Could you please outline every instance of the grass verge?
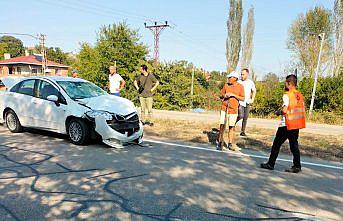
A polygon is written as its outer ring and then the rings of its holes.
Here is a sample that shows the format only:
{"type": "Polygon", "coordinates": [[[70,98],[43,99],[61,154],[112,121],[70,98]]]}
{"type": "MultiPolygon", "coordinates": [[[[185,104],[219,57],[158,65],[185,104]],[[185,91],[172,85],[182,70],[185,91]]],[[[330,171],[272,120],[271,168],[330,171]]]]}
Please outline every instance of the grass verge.
{"type": "MultiPolygon", "coordinates": [[[[191,121],[177,120],[153,119],[154,126],[145,126],[145,135],[162,137],[176,140],[201,143],[206,143],[215,145],[215,141],[217,134],[218,125],[214,123],[198,122],[191,121]]],[[[343,162],[343,138],[338,136],[315,135],[313,134],[300,132],[299,143],[301,154],[321,159],[343,162]]],[[[277,127],[275,130],[269,129],[264,129],[253,127],[247,129],[248,137],[239,137],[239,127],[237,126],[234,141],[238,147],[256,150],[270,151],[277,127]]],[[[282,147],[280,152],[289,153],[290,152],[287,140],[282,147]]]]}
{"type": "MultiPolygon", "coordinates": [[[[306,120],[307,122],[323,124],[338,125],[343,125],[343,116],[339,114],[331,112],[313,112],[311,117],[307,112],[306,116],[306,120]]],[[[249,117],[253,118],[272,119],[280,119],[280,117],[278,117],[274,114],[264,115],[259,115],[251,113],[249,117]]]]}

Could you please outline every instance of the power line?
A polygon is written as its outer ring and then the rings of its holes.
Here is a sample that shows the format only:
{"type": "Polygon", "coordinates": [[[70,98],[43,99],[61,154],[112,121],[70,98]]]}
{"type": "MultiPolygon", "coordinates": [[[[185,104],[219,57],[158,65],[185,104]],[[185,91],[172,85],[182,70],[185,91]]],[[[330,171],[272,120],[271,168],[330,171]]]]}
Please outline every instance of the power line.
{"type": "Polygon", "coordinates": [[[30,34],[22,33],[12,33],[6,32],[4,33],[0,33],[2,35],[16,35],[23,36],[27,36],[37,39],[39,39],[38,35],[36,36],[30,34]]]}
{"type": "MultiPolygon", "coordinates": [[[[70,2],[66,2],[62,0],[58,1],[42,0],[47,3],[56,5],[61,7],[84,12],[88,13],[97,14],[99,15],[113,18],[114,17],[118,18],[123,19],[123,18],[117,15],[120,14],[125,16],[130,19],[138,21],[145,20],[152,21],[153,19],[149,17],[143,15],[135,14],[111,8],[98,4],[81,1],[80,0],[76,3],[70,4],[70,2]]],[[[222,53],[222,52],[215,51],[212,47],[206,46],[208,47],[202,47],[205,45],[202,41],[200,44],[191,37],[183,32],[177,29],[176,28],[176,23],[170,22],[174,24],[172,28],[174,32],[181,36],[188,41],[192,43],[194,47],[206,54],[212,57],[214,55],[218,58],[220,57],[215,54],[222,53]],[[208,54],[210,49],[214,54],[208,54]]],[[[191,46],[191,44],[187,44],[187,46],[191,46]]],[[[219,58],[222,59],[222,57],[219,58]]],[[[155,45],[156,47],[156,42],[155,45]]]]}

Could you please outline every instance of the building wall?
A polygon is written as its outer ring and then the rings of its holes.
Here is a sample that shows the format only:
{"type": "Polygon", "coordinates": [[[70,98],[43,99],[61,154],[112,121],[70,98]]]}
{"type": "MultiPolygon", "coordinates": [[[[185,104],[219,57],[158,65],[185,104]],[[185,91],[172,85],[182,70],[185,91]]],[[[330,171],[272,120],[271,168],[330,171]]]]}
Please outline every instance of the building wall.
{"type": "MultiPolygon", "coordinates": [[[[26,65],[20,64],[18,65],[8,65],[0,66],[0,77],[9,76],[29,76],[42,75],[42,70],[41,66],[35,65],[26,65]]],[[[54,75],[67,76],[68,74],[68,68],[50,67],[46,67],[52,72],[45,74],[48,75],[54,75]]]]}

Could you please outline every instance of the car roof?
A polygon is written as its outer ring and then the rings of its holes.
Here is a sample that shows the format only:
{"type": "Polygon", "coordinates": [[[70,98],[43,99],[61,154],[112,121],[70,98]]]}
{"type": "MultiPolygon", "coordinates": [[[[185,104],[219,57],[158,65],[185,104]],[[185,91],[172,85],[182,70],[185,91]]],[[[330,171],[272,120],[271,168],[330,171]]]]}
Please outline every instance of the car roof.
{"type": "Polygon", "coordinates": [[[25,77],[11,76],[9,77],[1,77],[0,79],[4,85],[8,88],[11,88],[16,84],[22,81],[32,79],[42,79],[49,80],[54,82],[59,81],[80,82],[89,82],[85,80],[80,78],[67,77],[55,76],[37,76],[25,77]]]}
{"type": "Polygon", "coordinates": [[[25,78],[27,79],[47,79],[53,81],[63,81],[80,82],[87,82],[86,80],[79,78],[68,77],[56,76],[36,76],[32,77],[25,78]]]}

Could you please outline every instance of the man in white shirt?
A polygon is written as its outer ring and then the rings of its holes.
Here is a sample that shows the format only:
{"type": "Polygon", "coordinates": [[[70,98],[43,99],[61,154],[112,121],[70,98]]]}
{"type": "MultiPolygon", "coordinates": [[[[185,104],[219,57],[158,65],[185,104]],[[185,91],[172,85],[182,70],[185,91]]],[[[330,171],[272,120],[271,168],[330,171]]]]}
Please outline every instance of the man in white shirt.
{"type": "Polygon", "coordinates": [[[243,119],[242,124],[240,136],[246,136],[245,132],[247,124],[248,117],[250,110],[250,105],[253,104],[256,94],[256,88],[254,82],[250,79],[249,78],[249,70],[246,68],[242,70],[241,75],[241,80],[237,82],[241,84],[244,86],[245,97],[244,101],[239,101],[239,106],[238,117],[236,123],[240,120],[243,119]]]}
{"type": "Polygon", "coordinates": [[[120,96],[120,91],[124,88],[126,83],[124,79],[118,74],[116,70],[116,66],[112,65],[109,68],[110,73],[109,76],[109,86],[110,94],[113,95],[121,97],[120,96]]]}

